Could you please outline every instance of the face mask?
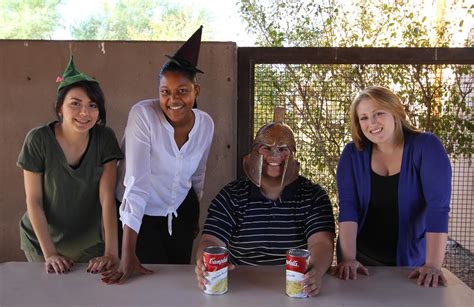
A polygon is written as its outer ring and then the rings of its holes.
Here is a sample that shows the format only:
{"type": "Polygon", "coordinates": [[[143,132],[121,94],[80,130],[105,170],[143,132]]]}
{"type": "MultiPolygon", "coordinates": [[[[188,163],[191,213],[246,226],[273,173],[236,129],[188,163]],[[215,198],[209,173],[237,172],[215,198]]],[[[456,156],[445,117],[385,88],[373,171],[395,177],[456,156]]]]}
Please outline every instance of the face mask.
{"type": "Polygon", "coordinates": [[[284,159],[283,171],[281,177],[280,186],[283,187],[297,179],[299,172],[299,162],[293,158],[296,151],[296,145],[293,133],[290,127],[281,122],[274,122],[264,126],[258,131],[252,146],[252,150],[248,155],[243,158],[244,170],[249,179],[256,185],[260,187],[262,183],[264,157],[267,155],[272,155],[280,157],[284,159]]]}

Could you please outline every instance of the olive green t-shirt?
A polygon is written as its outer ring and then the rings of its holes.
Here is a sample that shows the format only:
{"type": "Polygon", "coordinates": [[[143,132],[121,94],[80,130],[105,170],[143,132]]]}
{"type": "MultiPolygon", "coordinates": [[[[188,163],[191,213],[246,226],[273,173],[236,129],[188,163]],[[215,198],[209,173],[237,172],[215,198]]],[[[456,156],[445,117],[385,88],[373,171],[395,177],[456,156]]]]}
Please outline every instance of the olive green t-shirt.
{"type": "MultiPolygon", "coordinates": [[[[54,122],[47,125],[33,129],[27,135],[16,164],[24,170],[42,174],[43,182],[43,205],[49,232],[58,253],[71,258],[73,261],[84,262],[95,256],[99,256],[103,253],[104,245],[102,237],[101,218],[101,205],[99,199],[99,183],[103,170],[103,164],[115,159],[120,160],[123,156],[114,133],[109,127],[96,125],[91,129],[88,146],[78,166],[72,167],[68,164],[65,156],[54,134],[54,122]]],[[[40,255],[42,254],[39,242],[35,234],[27,212],[20,221],[21,248],[26,251],[33,251],[40,255]]]]}

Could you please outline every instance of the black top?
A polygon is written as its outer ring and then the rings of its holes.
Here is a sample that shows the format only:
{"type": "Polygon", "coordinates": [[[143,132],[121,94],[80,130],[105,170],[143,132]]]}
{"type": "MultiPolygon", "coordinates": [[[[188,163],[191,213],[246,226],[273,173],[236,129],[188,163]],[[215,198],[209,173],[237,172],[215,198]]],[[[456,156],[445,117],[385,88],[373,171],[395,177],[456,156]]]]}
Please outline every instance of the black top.
{"type": "Polygon", "coordinates": [[[391,176],[380,176],[371,170],[371,197],[365,222],[357,237],[357,257],[360,262],[365,265],[375,265],[396,266],[396,261],[398,234],[398,222],[399,218],[398,205],[398,193],[399,173],[391,176]]]}

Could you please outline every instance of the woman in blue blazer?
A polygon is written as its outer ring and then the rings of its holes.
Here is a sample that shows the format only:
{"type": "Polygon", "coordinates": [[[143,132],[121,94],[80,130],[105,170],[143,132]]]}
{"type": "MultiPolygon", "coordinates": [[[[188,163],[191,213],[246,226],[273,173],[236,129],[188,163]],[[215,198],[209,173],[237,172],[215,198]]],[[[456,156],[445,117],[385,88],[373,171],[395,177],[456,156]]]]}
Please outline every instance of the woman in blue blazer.
{"type": "Polygon", "coordinates": [[[417,268],[408,276],[416,279],[419,285],[435,287],[439,284],[446,285],[446,280],[441,270],[446,248],[451,190],[451,166],[446,152],[438,138],[434,134],[421,132],[410,123],[399,97],[391,91],[383,87],[374,86],[363,90],[353,102],[350,110],[352,135],[353,141],[346,145],[340,158],[337,170],[337,182],[339,194],[340,215],[338,265],[332,273],[342,279],[357,279],[357,273],[369,274],[366,266],[412,266],[417,268]]]}

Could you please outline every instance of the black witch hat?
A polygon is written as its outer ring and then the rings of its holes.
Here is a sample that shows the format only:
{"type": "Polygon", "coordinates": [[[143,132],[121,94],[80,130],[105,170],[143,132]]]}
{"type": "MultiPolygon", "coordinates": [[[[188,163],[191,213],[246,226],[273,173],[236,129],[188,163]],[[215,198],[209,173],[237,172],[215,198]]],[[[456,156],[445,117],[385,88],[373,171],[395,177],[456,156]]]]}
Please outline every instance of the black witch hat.
{"type": "Polygon", "coordinates": [[[197,64],[199,56],[202,32],[202,25],[180,48],[179,48],[173,56],[166,55],[170,60],[182,68],[186,70],[190,71],[194,73],[202,73],[204,72],[197,68],[197,64]]]}

